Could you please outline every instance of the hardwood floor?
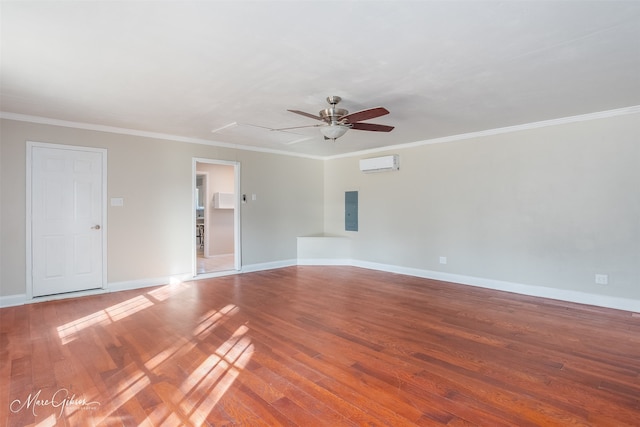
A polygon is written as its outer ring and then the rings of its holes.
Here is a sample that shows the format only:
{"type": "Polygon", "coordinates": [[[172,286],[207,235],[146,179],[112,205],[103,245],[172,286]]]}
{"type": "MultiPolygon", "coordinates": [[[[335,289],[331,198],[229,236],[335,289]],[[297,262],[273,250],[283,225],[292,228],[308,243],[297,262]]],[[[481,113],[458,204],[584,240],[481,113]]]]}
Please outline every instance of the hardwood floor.
{"type": "Polygon", "coordinates": [[[640,314],[554,301],[350,267],[292,267],[187,283],[0,309],[0,424],[10,426],[119,426],[234,425],[267,426],[418,425],[561,426],[574,425],[617,426],[640,424],[640,314]]]}

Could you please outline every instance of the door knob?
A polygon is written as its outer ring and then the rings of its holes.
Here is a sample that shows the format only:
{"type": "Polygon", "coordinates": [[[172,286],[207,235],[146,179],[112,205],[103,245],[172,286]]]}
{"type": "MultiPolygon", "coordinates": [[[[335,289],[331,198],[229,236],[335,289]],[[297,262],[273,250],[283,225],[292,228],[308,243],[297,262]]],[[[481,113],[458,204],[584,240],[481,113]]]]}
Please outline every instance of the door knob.
{"type": "Polygon", "coordinates": [[[96,225],[92,227],[90,228],[92,229],[99,230],[101,228],[100,225],[96,225]]]}

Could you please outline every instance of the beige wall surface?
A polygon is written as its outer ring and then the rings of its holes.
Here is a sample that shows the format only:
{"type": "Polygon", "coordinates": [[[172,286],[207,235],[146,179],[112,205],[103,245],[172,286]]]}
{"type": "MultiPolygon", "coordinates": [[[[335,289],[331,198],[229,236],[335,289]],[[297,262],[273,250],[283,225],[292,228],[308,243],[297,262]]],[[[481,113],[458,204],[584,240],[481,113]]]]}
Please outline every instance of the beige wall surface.
{"type": "Polygon", "coordinates": [[[363,156],[332,159],[325,162],[325,233],[351,237],[353,260],[529,285],[640,300],[640,115],[633,114],[429,145],[363,156]],[[365,174],[359,171],[359,159],[392,153],[400,155],[400,171],[365,174]],[[359,232],[344,232],[344,191],[359,190],[359,232]],[[608,274],[610,283],[605,286],[595,284],[595,274],[608,274]],[[440,264],[439,257],[447,257],[447,264],[440,264]]]}
{"type": "Polygon", "coordinates": [[[297,239],[291,237],[322,233],[324,221],[322,202],[318,204],[318,194],[323,195],[324,166],[322,160],[308,160],[284,157],[278,162],[273,161],[276,156],[258,152],[243,152],[242,175],[243,191],[247,196],[247,202],[241,206],[242,238],[243,260],[247,259],[247,264],[256,264],[279,260],[297,259],[297,239]],[[252,201],[252,194],[256,194],[256,200],[252,201]]]}
{"type": "Polygon", "coordinates": [[[26,141],[106,148],[108,160],[108,198],[121,197],[125,200],[122,207],[107,206],[108,283],[145,280],[190,273],[192,269],[193,238],[192,185],[192,158],[200,158],[241,162],[241,191],[256,194],[256,201],[249,201],[241,206],[242,266],[296,259],[296,236],[321,232],[323,225],[323,161],[264,153],[257,153],[205,145],[7,120],[0,121],[1,196],[0,231],[2,238],[0,245],[0,296],[26,294],[26,141]]]}
{"type": "Polygon", "coordinates": [[[400,171],[370,174],[360,173],[357,160],[386,153],[340,158],[325,161],[102,132],[3,120],[0,129],[0,297],[25,294],[26,272],[26,141],[107,148],[108,152],[108,198],[124,197],[124,207],[108,207],[108,283],[153,279],[191,272],[192,265],[192,158],[237,161],[241,164],[241,192],[247,195],[247,202],[241,205],[242,266],[294,261],[297,255],[296,237],[325,233],[350,237],[351,258],[358,261],[599,295],[640,300],[640,116],[633,114],[389,151],[400,155],[400,171]],[[359,232],[344,232],[344,191],[359,190],[359,232]],[[594,274],[608,274],[608,286],[594,284],[594,274]],[[447,264],[438,263],[441,256],[447,257],[447,264]]]}

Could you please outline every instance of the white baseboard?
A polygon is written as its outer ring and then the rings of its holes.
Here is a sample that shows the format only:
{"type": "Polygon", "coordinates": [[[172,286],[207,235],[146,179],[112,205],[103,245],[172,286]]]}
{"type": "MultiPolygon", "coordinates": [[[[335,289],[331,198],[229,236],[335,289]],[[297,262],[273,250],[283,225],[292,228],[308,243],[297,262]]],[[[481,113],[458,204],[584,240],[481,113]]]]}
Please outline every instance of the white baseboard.
{"type": "Polygon", "coordinates": [[[240,272],[235,270],[231,271],[201,275],[194,277],[191,273],[186,273],[170,276],[108,283],[105,289],[94,290],[62,294],[39,298],[28,299],[26,294],[22,294],[5,296],[0,296],[0,308],[22,305],[51,300],[71,298],[104,293],[139,289],[176,283],[222,276],[234,274],[274,269],[298,265],[296,259],[256,264],[244,266],[240,272]]]}
{"type": "Polygon", "coordinates": [[[129,281],[113,282],[108,284],[108,291],[113,292],[127,290],[131,290],[149,287],[165,285],[173,283],[178,283],[180,282],[194,280],[193,274],[188,273],[181,274],[156,278],[135,280],[129,281]]]}
{"type": "Polygon", "coordinates": [[[22,305],[26,303],[27,299],[27,294],[17,294],[19,295],[0,296],[0,308],[15,306],[22,305]]]}
{"type": "Polygon", "coordinates": [[[342,266],[346,265],[349,266],[353,265],[353,261],[349,259],[336,259],[322,258],[318,258],[312,259],[306,258],[304,259],[298,259],[297,265],[320,266],[325,265],[342,266]]]}
{"type": "Polygon", "coordinates": [[[99,288],[97,289],[92,289],[88,290],[65,293],[42,296],[34,297],[29,299],[26,294],[8,296],[6,297],[0,297],[0,308],[14,306],[36,303],[65,299],[82,297],[107,293],[109,291],[105,289],[99,288]]]}
{"type": "Polygon", "coordinates": [[[26,294],[13,295],[9,296],[0,296],[0,308],[28,304],[56,300],[81,297],[86,296],[102,294],[112,292],[137,289],[148,287],[164,285],[184,281],[193,280],[192,274],[182,274],[173,276],[158,278],[116,282],[108,283],[104,289],[97,289],[38,297],[28,299],[26,294]]]}
{"type": "Polygon", "coordinates": [[[629,299],[570,290],[529,285],[483,278],[433,271],[355,260],[351,260],[351,266],[407,275],[412,276],[467,285],[537,297],[546,298],[570,302],[636,312],[640,312],[640,300],[629,299]]]}
{"type": "MultiPolygon", "coordinates": [[[[536,286],[503,281],[406,267],[347,259],[293,259],[273,262],[244,265],[240,273],[246,273],[288,267],[298,265],[310,266],[315,265],[344,265],[394,273],[497,290],[532,296],[616,309],[640,313],[640,300],[630,299],[540,286],[536,286]]],[[[37,298],[28,300],[26,294],[0,296],[0,308],[15,306],[53,299],[76,297],[91,294],[129,290],[162,285],[185,281],[198,280],[190,274],[184,274],[158,278],[108,283],[107,289],[80,294],[76,293],[46,298],[37,298]]],[[[230,274],[239,273],[234,271],[230,274]]]]}

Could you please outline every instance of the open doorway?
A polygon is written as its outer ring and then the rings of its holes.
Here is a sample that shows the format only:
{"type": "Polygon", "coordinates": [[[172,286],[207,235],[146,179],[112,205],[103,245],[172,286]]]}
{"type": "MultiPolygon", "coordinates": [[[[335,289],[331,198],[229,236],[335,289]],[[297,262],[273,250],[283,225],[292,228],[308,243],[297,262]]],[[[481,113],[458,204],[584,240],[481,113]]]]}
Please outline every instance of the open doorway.
{"type": "Polygon", "coordinates": [[[238,162],[232,162],[204,159],[193,159],[193,210],[194,232],[193,236],[194,276],[215,275],[240,270],[240,255],[238,198],[239,188],[239,166],[238,162]]]}

